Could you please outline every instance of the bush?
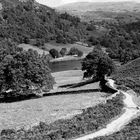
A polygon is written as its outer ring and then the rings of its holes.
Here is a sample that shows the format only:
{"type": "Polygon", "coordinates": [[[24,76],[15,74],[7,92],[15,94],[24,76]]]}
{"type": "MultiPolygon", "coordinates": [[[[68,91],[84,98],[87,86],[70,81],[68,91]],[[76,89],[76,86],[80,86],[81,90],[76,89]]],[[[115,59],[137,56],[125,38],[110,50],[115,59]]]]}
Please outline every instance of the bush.
{"type": "Polygon", "coordinates": [[[83,52],[78,49],[74,47],[72,47],[68,53],[68,55],[77,55],[78,57],[82,57],[83,56],[83,52]]]}

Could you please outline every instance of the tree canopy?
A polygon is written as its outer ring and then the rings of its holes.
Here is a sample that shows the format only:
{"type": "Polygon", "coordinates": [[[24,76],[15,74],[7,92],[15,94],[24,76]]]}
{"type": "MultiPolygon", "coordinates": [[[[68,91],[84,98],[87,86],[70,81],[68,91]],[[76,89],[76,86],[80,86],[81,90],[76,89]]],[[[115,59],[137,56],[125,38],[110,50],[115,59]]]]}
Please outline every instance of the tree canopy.
{"type": "Polygon", "coordinates": [[[6,41],[7,42],[1,42],[0,47],[0,68],[1,66],[0,73],[0,94],[9,90],[16,91],[15,94],[21,95],[19,94],[25,94],[24,91],[29,90],[36,89],[40,89],[50,91],[48,90],[52,89],[53,83],[53,77],[51,76],[49,66],[48,68],[47,56],[43,55],[42,56],[37,53],[37,51],[30,50],[26,51],[23,51],[23,49],[18,47],[14,44],[6,41]]]}
{"type": "Polygon", "coordinates": [[[84,72],[84,78],[90,78],[90,77],[97,81],[99,81],[103,78],[104,78],[105,75],[109,75],[108,76],[115,70],[115,66],[111,58],[109,58],[109,56],[102,51],[96,48],[93,51],[87,55],[86,58],[85,57],[82,63],[82,69],[84,72]]]}

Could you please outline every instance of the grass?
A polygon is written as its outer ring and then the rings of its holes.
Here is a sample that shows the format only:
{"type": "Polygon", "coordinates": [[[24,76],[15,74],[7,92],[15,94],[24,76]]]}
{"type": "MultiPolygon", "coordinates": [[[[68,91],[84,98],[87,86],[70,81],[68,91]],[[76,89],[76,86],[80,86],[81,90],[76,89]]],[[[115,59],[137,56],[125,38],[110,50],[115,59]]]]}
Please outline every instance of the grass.
{"type": "Polygon", "coordinates": [[[65,85],[74,84],[72,83],[77,83],[85,81],[84,79],[83,81],[83,71],[79,70],[69,70],[71,71],[57,72],[52,74],[53,77],[55,77],[55,82],[56,82],[54,86],[54,88],[51,92],[67,91],[71,91],[76,90],[74,91],[78,90],[76,91],[80,90],[93,89],[99,89],[99,83],[97,82],[98,83],[93,83],[85,85],[81,87],[73,88],[75,89],[71,88],[61,88],[61,86],[65,85]]]}
{"type": "Polygon", "coordinates": [[[48,54],[50,53],[47,51],[45,51],[35,46],[33,46],[29,44],[21,44],[18,46],[22,48],[26,51],[29,51],[27,50],[32,49],[36,51],[40,54],[42,55],[44,52],[46,56],[48,54]]]}
{"type": "MultiPolygon", "coordinates": [[[[106,93],[96,92],[92,92],[90,93],[74,94],[64,95],[54,96],[50,96],[42,98],[12,103],[2,103],[0,106],[0,115],[1,113],[0,122],[0,130],[8,128],[19,128],[23,127],[28,128],[32,126],[36,125],[41,121],[48,123],[48,124],[62,118],[70,118],[76,115],[77,114],[82,113],[82,110],[89,107],[94,106],[100,103],[100,102],[104,102],[106,93]]],[[[65,71],[67,72],[63,72],[53,73],[53,75],[56,79],[56,87],[58,87],[61,85],[78,82],[80,82],[82,78],[82,71],[65,71]]],[[[97,88],[96,85],[98,84],[91,84],[93,85],[89,85],[82,87],[82,89],[89,88],[97,88]]],[[[77,90],[79,89],[75,89],[73,90],[77,90]]]]}
{"type": "Polygon", "coordinates": [[[115,97],[111,99],[107,100],[107,102],[106,103],[102,103],[93,107],[87,108],[88,109],[83,109],[81,114],[77,115],[76,116],[69,119],[61,119],[50,124],[45,123],[41,122],[39,125],[35,126],[30,129],[27,130],[21,129],[17,131],[16,131],[13,129],[3,130],[1,133],[0,138],[3,139],[23,139],[30,140],[28,139],[51,140],[66,140],[85,134],[96,131],[102,128],[111,120],[115,117],[121,114],[123,110],[124,105],[122,100],[122,96],[124,96],[120,94],[115,97]]]}
{"type": "Polygon", "coordinates": [[[124,65],[120,67],[118,71],[113,76],[112,75],[113,79],[115,79],[117,84],[119,85],[123,85],[129,88],[134,90],[139,96],[140,94],[140,58],[139,58],[135,60],[130,62],[130,63],[124,65]]]}
{"type": "Polygon", "coordinates": [[[140,138],[140,117],[137,118],[132,121],[127,125],[122,130],[111,135],[97,138],[93,139],[96,140],[139,140],[140,138]]]}

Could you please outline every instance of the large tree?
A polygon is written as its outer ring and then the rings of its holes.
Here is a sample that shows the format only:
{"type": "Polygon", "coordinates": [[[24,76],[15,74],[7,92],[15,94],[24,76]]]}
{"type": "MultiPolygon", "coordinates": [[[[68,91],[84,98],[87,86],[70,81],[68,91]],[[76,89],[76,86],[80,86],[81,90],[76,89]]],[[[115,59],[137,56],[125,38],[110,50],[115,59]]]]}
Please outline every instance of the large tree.
{"type": "Polygon", "coordinates": [[[82,64],[82,69],[84,72],[84,78],[92,78],[96,81],[100,81],[105,78],[103,77],[106,75],[110,76],[109,75],[115,70],[115,66],[112,60],[107,54],[100,50],[96,48],[91,52],[89,53],[83,61],[82,64]]]}
{"type": "MultiPolygon", "coordinates": [[[[1,42],[0,47],[0,68],[1,66],[0,73],[0,93],[3,93],[9,90],[16,91],[13,93],[17,94],[13,96],[19,96],[25,94],[25,92],[26,91],[31,90],[29,91],[40,89],[48,90],[48,91],[52,88],[53,84],[53,79],[51,75],[50,70],[48,67],[47,61],[47,57],[46,56],[42,56],[37,53],[37,51],[30,50],[28,51],[23,51],[23,49],[16,47],[17,46],[9,42],[1,42]]],[[[29,92],[26,93],[27,95],[29,92]]]]}

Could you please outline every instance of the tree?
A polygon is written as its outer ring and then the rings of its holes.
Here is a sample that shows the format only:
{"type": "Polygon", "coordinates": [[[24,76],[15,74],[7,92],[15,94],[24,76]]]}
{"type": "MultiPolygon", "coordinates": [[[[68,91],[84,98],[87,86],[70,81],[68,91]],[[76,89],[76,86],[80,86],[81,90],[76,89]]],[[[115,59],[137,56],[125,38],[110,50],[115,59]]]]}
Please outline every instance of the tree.
{"type": "Polygon", "coordinates": [[[74,47],[72,47],[68,53],[68,55],[77,55],[79,57],[83,56],[83,52],[78,49],[74,47]]]}
{"type": "Polygon", "coordinates": [[[115,69],[115,66],[112,60],[113,59],[110,59],[108,55],[104,53],[100,50],[95,48],[91,53],[89,53],[83,61],[82,64],[82,69],[84,72],[84,78],[88,78],[90,77],[94,79],[96,81],[102,81],[100,80],[104,79],[105,75],[109,76],[115,69]]]}
{"type": "Polygon", "coordinates": [[[53,58],[58,58],[59,56],[59,52],[55,49],[51,49],[49,52],[53,58]]]}
{"type": "Polygon", "coordinates": [[[24,50],[19,48],[14,44],[13,44],[10,42],[1,42],[0,48],[0,68],[1,66],[0,75],[0,96],[3,92],[6,96],[5,92],[9,90],[13,91],[12,96],[16,97],[18,96],[27,95],[32,93],[32,91],[39,90],[48,90],[48,91],[53,88],[53,85],[54,81],[52,75],[51,77],[50,68],[49,70],[47,59],[45,59],[45,56],[42,56],[37,53],[37,51],[34,51],[30,49],[29,51],[22,51],[24,50]]]}
{"type": "Polygon", "coordinates": [[[66,48],[62,48],[60,51],[60,53],[62,56],[62,57],[66,55],[67,51],[67,49],[66,48]]]}

